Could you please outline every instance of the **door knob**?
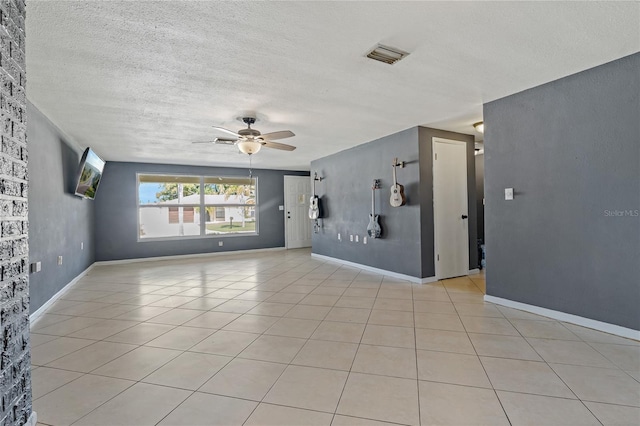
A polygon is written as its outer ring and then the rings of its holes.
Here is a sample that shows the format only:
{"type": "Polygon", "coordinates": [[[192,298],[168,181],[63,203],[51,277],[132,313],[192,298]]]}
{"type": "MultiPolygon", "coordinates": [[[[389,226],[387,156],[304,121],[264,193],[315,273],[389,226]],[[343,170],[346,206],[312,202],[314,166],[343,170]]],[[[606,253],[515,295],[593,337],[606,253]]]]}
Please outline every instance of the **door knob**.
{"type": "Polygon", "coordinates": [[[463,214],[461,217],[463,219],[467,219],[468,217],[468,216],[463,214]]]}

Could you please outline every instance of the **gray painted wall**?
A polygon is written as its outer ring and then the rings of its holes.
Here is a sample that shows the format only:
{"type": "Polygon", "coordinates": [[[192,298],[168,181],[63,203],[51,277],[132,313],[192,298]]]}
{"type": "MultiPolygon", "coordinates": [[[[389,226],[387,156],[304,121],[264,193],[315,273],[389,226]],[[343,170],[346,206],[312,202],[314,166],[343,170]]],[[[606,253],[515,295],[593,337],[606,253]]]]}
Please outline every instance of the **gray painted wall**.
{"type": "Polygon", "coordinates": [[[312,237],[312,252],[416,277],[421,277],[420,209],[418,129],[413,128],[311,162],[311,173],[317,172],[324,179],[316,186],[317,194],[321,196],[326,217],[322,221],[323,229],[312,237]],[[376,191],[376,213],[381,214],[382,239],[368,239],[366,246],[361,240],[365,236],[371,210],[372,184],[374,179],[380,179],[382,188],[376,191]],[[406,167],[397,171],[398,182],[404,186],[408,204],[398,208],[391,207],[389,201],[392,182],[392,162],[395,157],[407,163],[406,167]],[[349,234],[360,236],[360,242],[349,242],[349,234]],[[337,233],[342,233],[342,241],[338,240],[337,233]]]}
{"type": "Polygon", "coordinates": [[[253,175],[258,178],[259,226],[259,236],[206,237],[175,240],[137,241],[137,182],[136,173],[168,173],[193,175],[248,176],[248,169],[167,165],[157,164],[114,162],[107,162],[96,198],[96,261],[102,261],[228,251],[280,247],[284,247],[284,212],[278,210],[278,206],[284,204],[284,175],[308,175],[308,172],[265,170],[254,169],[253,175]],[[218,247],[218,241],[224,241],[224,247],[218,247]]]}
{"type": "Polygon", "coordinates": [[[484,193],[484,153],[479,155],[475,156],[476,177],[476,201],[477,223],[477,239],[484,239],[484,207],[483,203],[484,193]]]}
{"type": "Polygon", "coordinates": [[[31,312],[34,312],[67,284],[94,262],[94,202],[74,196],[76,175],[82,150],[67,140],[56,127],[33,104],[27,103],[27,129],[29,153],[29,161],[28,168],[30,181],[29,196],[29,262],[42,262],[42,271],[30,275],[30,288],[31,312]],[[63,255],[63,264],[58,267],[56,258],[63,255]],[[82,241],[85,249],[80,249],[82,241]]]}
{"type": "MultiPolygon", "coordinates": [[[[311,170],[325,179],[317,185],[318,194],[322,197],[327,212],[321,231],[313,236],[312,252],[319,254],[420,278],[435,276],[434,243],[431,137],[440,137],[468,142],[468,182],[470,207],[475,205],[475,166],[473,160],[473,136],[420,127],[415,127],[311,162],[311,170]],[[374,178],[381,179],[382,190],[376,191],[376,213],[381,214],[381,225],[383,229],[383,239],[369,239],[367,246],[362,243],[371,210],[371,186],[374,178]],[[392,174],[391,164],[394,156],[407,163],[405,168],[397,170],[399,183],[405,186],[407,206],[392,208],[389,203],[392,174]],[[348,241],[351,234],[360,236],[360,243],[348,241]],[[342,242],[337,237],[338,233],[342,234],[342,242]]],[[[470,245],[474,246],[470,253],[470,265],[477,265],[476,240],[476,218],[475,209],[471,208],[469,212],[470,245]]]]}
{"type": "Polygon", "coordinates": [[[424,127],[419,127],[420,153],[420,174],[422,257],[422,277],[430,277],[435,276],[435,260],[434,251],[435,241],[433,199],[433,155],[432,138],[440,138],[467,142],[467,171],[469,246],[469,269],[475,269],[478,265],[476,234],[477,230],[477,221],[476,212],[474,208],[476,202],[475,183],[474,136],[424,127]]]}
{"type": "Polygon", "coordinates": [[[485,165],[487,265],[487,294],[639,330],[640,326],[640,218],[636,213],[640,208],[640,53],[484,105],[485,139],[485,165]],[[514,201],[504,201],[505,187],[515,188],[514,201]]]}

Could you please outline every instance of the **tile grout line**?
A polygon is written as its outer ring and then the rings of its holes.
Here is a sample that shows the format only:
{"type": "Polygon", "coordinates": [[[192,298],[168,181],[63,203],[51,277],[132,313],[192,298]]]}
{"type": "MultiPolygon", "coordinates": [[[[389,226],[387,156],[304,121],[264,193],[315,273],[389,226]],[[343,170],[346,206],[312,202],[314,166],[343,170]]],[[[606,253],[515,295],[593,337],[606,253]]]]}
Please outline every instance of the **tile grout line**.
{"type": "MultiPolygon", "coordinates": [[[[637,382],[639,382],[640,384],[640,379],[637,379],[630,374],[629,375],[629,371],[625,370],[622,366],[615,362],[595,347],[592,345],[594,344],[609,345],[615,345],[617,344],[613,344],[601,343],[584,341],[587,345],[597,352],[606,359],[627,375],[637,382]]],[[[616,345],[618,346],[626,346],[628,345],[616,345]]],[[[578,338],[580,338],[579,335],[578,338]]]]}
{"type": "MultiPolygon", "coordinates": [[[[142,383],[156,386],[160,386],[167,387],[163,385],[157,385],[143,382],[144,379],[163,367],[186,352],[187,351],[180,351],[181,353],[171,358],[161,365],[140,379],[139,380],[125,379],[118,377],[109,376],[97,374],[91,374],[94,375],[119,380],[133,381],[134,383],[111,398],[96,407],[85,415],[81,417],[73,422],[75,424],[83,418],[89,415],[118,396],[131,388],[136,385],[142,383]]],[[[195,392],[191,391],[193,392],[179,404],[174,409],[176,408],[192,395],[195,392]]],[[[114,359],[93,370],[94,371],[111,362],[116,360],[114,359]]],[[[125,355],[124,354],[116,358],[117,359],[125,355]]],[[[145,345],[140,345],[137,349],[145,345]]],[[[171,331],[174,329],[167,331],[167,333],[171,331]]],[[[128,353],[132,352],[134,350],[127,352],[128,353]]]]}
{"type": "MultiPolygon", "coordinates": [[[[488,373],[487,372],[485,367],[481,360],[473,341],[470,337],[466,327],[460,316],[459,312],[454,302],[453,304],[459,319],[466,334],[473,348],[478,361],[482,367],[484,373],[487,378],[495,396],[509,424],[514,425],[508,414],[505,408],[501,399],[500,399],[488,373]]],[[[449,290],[445,287],[446,292],[449,294],[449,290]]]]}
{"type": "MultiPolygon", "coordinates": [[[[506,320],[512,325],[520,335],[521,338],[524,339],[531,348],[542,360],[545,364],[556,376],[571,392],[582,405],[582,406],[586,408],[591,415],[602,425],[602,423],[598,417],[594,414],[584,402],[556,371],[551,366],[547,361],[533,346],[517,327],[513,324],[509,318],[505,316],[506,320]]],[[[539,396],[549,397],[553,398],[552,396],[546,395],[541,395],[539,396]]]]}
{"type": "MultiPolygon", "coordinates": [[[[135,381],[135,383],[128,387],[124,390],[116,395],[115,395],[107,401],[104,402],[104,403],[97,406],[92,410],[84,416],[81,417],[75,421],[73,422],[76,423],[83,418],[89,415],[105,404],[132,387],[139,383],[145,383],[140,381],[152,374],[159,369],[163,367],[174,359],[181,355],[181,354],[174,357],[172,358],[165,363],[161,366],[156,369],[152,372],[142,378],[141,380],[135,381]]],[[[167,416],[176,409],[196,392],[197,391],[191,391],[191,394],[188,396],[175,407],[165,416],[158,422],[156,424],[162,421],[167,416]]],[[[225,366],[230,362],[236,358],[234,358],[228,362],[225,366]]],[[[188,352],[186,351],[182,351],[182,353],[188,352]]],[[[216,372],[215,374],[210,377],[212,377],[216,374],[218,373],[216,372]]],[[[170,329],[167,333],[171,331],[170,329]]],[[[196,345],[198,344],[200,343],[196,343],[196,345]]],[[[223,367],[221,369],[225,367],[223,365],[223,367]]],[[[195,346],[194,344],[192,347],[195,346]]],[[[105,365],[108,364],[107,362],[105,365]]],[[[212,333],[215,334],[215,333],[216,332],[212,333]]]]}
{"type": "MultiPolygon", "coordinates": [[[[292,304],[295,305],[286,312],[281,316],[277,318],[279,318],[274,324],[261,333],[253,342],[248,345],[229,361],[226,365],[227,365],[231,362],[236,359],[247,359],[245,358],[239,358],[239,355],[248,347],[254,342],[262,336],[271,336],[264,334],[275,324],[282,319],[288,318],[284,316],[296,306],[299,304],[292,304]]],[[[244,424],[251,416],[259,406],[264,400],[264,399],[277,382],[282,376],[286,370],[288,366],[293,365],[289,362],[280,374],[269,388],[261,399],[257,404],[247,418],[243,423],[244,424]]],[[[292,361],[297,356],[307,343],[310,339],[310,337],[305,340],[305,342],[296,353],[291,360],[292,361]]],[[[278,294],[278,293],[292,285],[299,280],[296,280],[286,286],[279,291],[273,295],[278,294]]],[[[213,378],[218,372],[222,370],[222,368],[215,373],[212,377],[207,380],[207,382],[213,378]]],[[[314,331],[320,326],[322,320],[320,320],[314,331]]],[[[202,385],[197,389],[200,390],[206,383],[202,385]]],[[[281,336],[284,337],[291,337],[289,336],[281,336]]],[[[319,286],[315,286],[316,289],[319,286]]],[[[314,333],[312,331],[311,335],[314,333]]],[[[259,286],[255,286],[254,288],[259,286]]],[[[248,313],[242,314],[244,315],[248,313]]]]}
{"type": "Polygon", "coordinates": [[[413,321],[414,343],[415,347],[414,351],[415,355],[416,379],[417,394],[418,410],[418,416],[419,424],[422,425],[422,410],[420,398],[420,372],[418,358],[418,347],[416,326],[415,317],[415,308],[414,287],[412,287],[412,317],[413,321]]]}
{"type": "MultiPolygon", "coordinates": [[[[311,339],[311,337],[313,334],[321,324],[323,320],[320,320],[318,324],[314,330],[305,341],[305,342],[299,349],[279,375],[269,388],[264,394],[264,395],[250,414],[245,420],[242,425],[244,425],[257,409],[260,405],[260,404],[265,403],[264,400],[285,372],[286,371],[288,367],[292,365],[291,363],[298,355],[306,345],[311,339]]],[[[295,307],[299,305],[300,302],[296,303],[298,304],[294,304],[294,306],[287,311],[280,319],[285,318],[284,315],[289,312],[295,307]]],[[[321,281],[320,282],[317,286],[316,285],[313,291],[319,287],[322,282],[326,281],[326,279],[321,281]]],[[[266,335],[264,333],[270,329],[272,327],[270,327],[261,334],[261,336],[262,336],[266,335]]],[[[330,311],[329,312],[322,318],[326,318],[330,311]]],[[[289,286],[294,284],[292,283],[288,285],[285,289],[289,287],[289,286]]],[[[236,356],[237,358],[242,352],[242,351],[236,356]]],[[[300,409],[302,409],[298,407],[294,408],[300,409]]]]}
{"type": "MultiPolygon", "coordinates": [[[[297,285],[306,285],[313,286],[313,290],[307,293],[303,293],[306,297],[322,287],[330,288],[343,289],[340,293],[335,295],[338,299],[330,306],[328,306],[329,310],[323,317],[322,319],[314,319],[319,322],[309,336],[310,337],[305,338],[305,342],[298,350],[291,360],[285,365],[285,369],[283,371],[273,383],[259,402],[258,400],[254,412],[261,403],[267,404],[264,399],[278,381],[286,369],[290,366],[296,366],[299,364],[294,364],[293,361],[308,342],[312,340],[327,341],[319,339],[311,339],[311,337],[321,324],[325,322],[334,322],[348,324],[353,322],[347,321],[348,322],[326,320],[326,317],[330,314],[331,310],[337,307],[336,305],[342,297],[348,297],[343,294],[350,288],[361,288],[359,287],[352,287],[355,281],[355,277],[351,278],[350,277],[349,286],[345,287],[341,285],[331,286],[333,285],[328,285],[322,286],[325,282],[332,279],[331,276],[341,269],[337,268],[331,273],[327,275],[322,279],[317,281],[317,284],[306,284],[317,280],[310,281],[308,279],[302,284],[297,285]]],[[[270,285],[266,282],[253,282],[255,285],[249,288],[243,289],[238,289],[243,291],[232,298],[228,298],[223,304],[236,300],[240,301],[245,299],[236,299],[249,291],[270,291],[275,290],[270,297],[272,297],[278,294],[299,294],[291,292],[291,293],[286,291],[289,287],[294,286],[296,282],[304,280],[307,275],[311,274],[311,271],[322,268],[322,263],[313,269],[306,272],[302,275],[290,282],[288,281],[292,278],[285,278],[288,283],[283,287],[275,288],[278,286],[262,290],[260,289],[261,285],[270,285]]],[[[201,340],[185,350],[180,350],[181,353],[172,358],[141,379],[134,381],[134,384],[130,386],[99,406],[94,408],[90,413],[94,411],[100,407],[138,383],[147,383],[142,381],[147,377],[182,355],[188,352],[191,353],[201,353],[196,351],[191,351],[191,349],[209,338],[220,331],[224,331],[220,328],[212,329],[208,327],[202,327],[198,326],[197,328],[209,329],[214,331],[209,336],[205,337],[201,340]]],[[[351,361],[351,366],[347,373],[347,377],[343,386],[342,391],[332,417],[332,422],[334,421],[337,415],[337,408],[341,400],[354,364],[358,353],[361,346],[364,334],[374,312],[374,306],[368,308],[346,307],[339,307],[346,309],[368,309],[369,312],[367,320],[364,324],[363,332],[360,337],[360,340],[357,346],[356,353],[351,361]]],[[[117,343],[129,344],[131,343],[116,342],[112,342],[106,339],[137,326],[143,324],[155,324],[147,322],[158,316],[162,315],[162,313],[143,321],[133,320],[139,324],[137,324],[122,330],[112,335],[103,338],[99,340],[88,339],[94,342],[85,347],[77,350],[51,361],[50,363],[69,355],[91,346],[98,342],[117,343]]],[[[190,320],[179,325],[169,324],[172,328],[148,341],[141,344],[133,344],[137,347],[128,351],[102,365],[108,364],[129,353],[143,346],[148,347],[154,347],[152,346],[146,346],[149,342],[162,336],[180,327],[193,327],[184,325],[184,324],[190,320]]],[[[304,299],[301,299],[298,303],[293,303],[291,308],[285,314],[273,317],[278,319],[273,325],[260,333],[249,333],[252,334],[258,334],[258,339],[262,336],[272,336],[265,333],[279,321],[285,318],[304,319],[310,319],[308,318],[304,318],[286,317],[287,313],[298,306],[317,306],[315,305],[304,305],[300,303],[304,299]]],[[[418,373],[418,358],[417,354],[418,350],[417,345],[417,328],[415,325],[415,300],[414,288],[412,285],[412,300],[411,298],[413,316],[414,340],[415,346],[414,350],[416,355],[416,373],[418,373]]],[[[386,297],[380,297],[381,290],[385,287],[384,277],[377,285],[376,297],[374,298],[374,305],[376,300],[384,299],[401,300],[404,298],[396,298],[394,293],[389,295],[385,294],[386,297]]],[[[628,375],[631,375],[591,345],[591,342],[586,341],[578,335],[577,338],[584,343],[597,352],[623,372],[628,375]]],[[[521,338],[523,338],[532,348],[536,354],[540,355],[531,344],[513,324],[511,320],[515,320],[518,318],[511,318],[507,316],[502,312],[501,313],[503,319],[507,319],[507,321],[511,326],[515,328],[521,338]]],[[[443,286],[446,292],[449,302],[445,303],[452,303],[458,319],[462,322],[462,317],[455,303],[451,297],[451,293],[447,287],[443,286]]],[[[102,367],[101,365],[88,373],[80,372],[81,376],[50,391],[46,394],[41,395],[44,396],[52,392],[87,375],[93,374],[92,372],[102,367]]],[[[138,297],[134,295],[133,297],[119,302],[113,303],[109,302],[103,309],[115,308],[122,305],[133,306],[124,302],[133,298],[138,297]]],[[[210,377],[205,382],[205,383],[210,380],[231,362],[236,359],[246,359],[244,358],[238,358],[241,351],[236,355],[230,358],[230,360],[219,369],[210,377]]],[[[220,290],[224,289],[239,283],[244,282],[242,279],[238,281],[231,281],[224,287],[218,288],[212,292],[206,294],[208,295],[220,290]]],[[[194,391],[187,389],[183,389],[191,392],[191,394],[175,407],[170,413],[177,408],[195,393],[199,391],[204,385],[202,385],[194,391]]],[[[205,310],[193,309],[202,312],[194,318],[194,319],[199,317],[208,312],[225,312],[223,311],[214,311],[218,306],[205,310]]],[[[127,313],[125,313],[109,318],[96,318],[104,321],[113,320],[127,320],[116,318],[127,313]]],[[[180,308],[185,304],[192,303],[190,302],[186,302],[181,305],[172,307],[166,312],[170,312],[176,309],[190,309],[188,308],[180,308]]],[[[496,391],[492,382],[488,375],[481,361],[484,371],[495,394],[496,391]]],[[[59,315],[63,315],[72,317],[68,319],[76,318],[80,318],[84,317],[84,314],[76,315],[56,314],[59,315]]],[[[150,304],[145,305],[136,305],[131,311],[150,306],[150,304]]],[[[103,296],[99,298],[111,297],[120,293],[128,293],[117,291],[109,295],[103,296]]],[[[418,387],[418,407],[419,419],[422,420],[421,416],[419,400],[419,386],[418,387]]],[[[74,371],[72,370],[67,370],[48,366],[46,363],[43,367],[52,369],[56,369],[66,371],[74,371]]],[[[247,312],[239,313],[237,319],[245,315],[255,315],[247,312]]],[[[548,362],[541,357],[542,361],[557,375],[554,370],[550,366],[548,362]]],[[[405,312],[399,309],[389,309],[385,308],[384,310],[396,312],[405,312]]],[[[469,339],[469,333],[465,325],[462,323],[465,334],[469,339]]],[[[386,377],[396,377],[383,374],[375,374],[371,373],[372,375],[386,377]]],[[[479,356],[472,341],[471,342],[476,356],[479,360],[479,356]]],[[[512,391],[515,393],[520,393],[534,395],[539,395],[534,393],[512,391]]],[[[265,302],[269,303],[267,298],[263,300],[257,301],[258,305],[265,302]]],[[[46,335],[51,336],[56,340],[66,336],[46,335]]],[[[169,388],[182,389],[173,386],[161,385],[157,385],[169,388]]],[[[176,286],[175,284],[167,283],[163,286],[168,287],[176,286]]],[[[187,287],[185,286],[186,292],[196,287],[197,286],[187,287]]],[[[194,296],[194,301],[207,296],[204,296],[194,296]]],[[[92,299],[87,301],[79,302],[79,304],[84,303],[93,303],[92,299]]],[[[346,281],[342,276],[340,279],[334,278],[335,281],[346,281]]],[[[575,395],[572,389],[560,378],[560,379],[571,391],[575,395]]],[[[306,367],[323,369],[324,367],[303,366],[306,367]]],[[[229,398],[243,399],[230,396],[220,395],[229,398]]],[[[572,398],[567,398],[553,397],[554,398],[573,400],[572,398]]],[[[159,300],[164,300],[173,296],[173,295],[168,295],[167,297],[159,300]]],[[[576,395],[576,399],[581,401],[584,406],[584,402],[576,395]]],[[[95,291],[82,288],[81,291],[95,291]]],[[[185,282],[191,278],[187,278],[179,282],[185,282]]],[[[418,374],[416,382],[419,385],[419,376],[418,374]]],[[[362,417],[345,415],[349,417],[360,418],[362,417]]],[[[471,302],[465,302],[463,299],[460,303],[473,303],[471,302]]],[[[434,351],[437,352],[450,353],[447,351],[434,351]]],[[[286,274],[289,272],[281,272],[280,275],[286,274]]],[[[304,408],[301,410],[316,411],[304,408]]],[[[174,295],[179,295],[184,292],[175,293],[174,295]]],[[[86,328],[83,328],[73,332],[84,330],[86,328]]],[[[70,339],[76,339],[76,337],[67,337],[70,339]]],[[[268,279],[267,281],[272,280],[275,276],[268,279]]],[[[610,405],[622,405],[620,404],[613,404],[607,403],[610,405]]],[[[359,271],[356,277],[363,272],[359,271]]],[[[493,335],[493,333],[480,333],[483,334],[489,334],[493,335]]],[[[540,395],[547,397],[552,397],[547,395],[540,395]]],[[[498,399],[502,406],[502,401],[498,398],[498,399]]],[[[355,297],[366,297],[364,296],[352,296],[355,297]]],[[[491,358],[502,358],[500,357],[488,357],[491,358]]],[[[238,331],[241,333],[245,333],[245,331],[238,331]]],[[[462,385],[462,386],[475,387],[473,386],[462,385]]],[[[293,407],[291,408],[301,409],[298,407],[293,407]]],[[[433,330],[440,330],[438,327],[433,330]]],[[[391,285],[393,283],[387,283],[387,285],[391,285]]],[[[106,302],[101,302],[97,301],[97,303],[104,303],[106,302]]],[[[292,337],[286,335],[282,337],[292,337]]],[[[477,288],[478,285],[473,281],[477,288]]],[[[86,317],[90,319],[95,317],[86,317]]],[[[565,339],[556,339],[560,341],[565,339]]],[[[393,348],[398,346],[389,346],[393,348]]],[[[110,376],[101,376],[105,378],[110,376]]],[[[145,284],[137,284],[141,286],[145,284]]],[[[102,290],[94,290],[98,292],[102,290]]],[[[455,292],[459,294],[463,292],[455,292]]],[[[149,295],[153,293],[145,293],[149,295]]],[[[59,321],[60,322],[67,321],[65,320],[59,321]]],[[[386,345],[378,345],[382,346],[386,347],[386,345]]],[[[344,370],[336,370],[340,372],[344,370]]],[[[364,288],[371,288],[369,287],[361,287],[364,288]]],[[[565,326],[560,321],[559,323],[565,326]]],[[[282,405],[280,404],[272,404],[275,405],[282,405]]],[[[321,296],[325,294],[320,293],[321,296]]],[[[157,302],[150,302],[152,303],[158,303],[157,302]]],[[[250,414],[247,419],[252,415],[250,414]]],[[[325,275],[323,272],[321,275],[325,275]]],[[[192,297],[191,295],[186,297],[192,297]]],[[[555,338],[550,340],[556,340],[555,338]]],[[[251,345],[251,342],[247,347],[251,345]]],[[[161,349],[167,349],[166,347],[161,349]]],[[[209,355],[215,355],[214,353],[209,355]]],[[[573,365],[572,363],[567,365],[573,365]]],[[[638,380],[632,377],[636,381],[638,380]]],[[[129,381],[129,379],[123,379],[129,381]]],[[[441,383],[447,383],[446,381],[441,383]]],[[[287,406],[286,404],[281,406],[287,406]]],[[[89,413],[85,414],[89,416],[89,413]]],[[[79,418],[76,422],[80,420],[79,418]]]]}
{"type": "MultiPolygon", "coordinates": [[[[358,355],[367,326],[367,325],[373,311],[373,307],[369,312],[367,322],[364,327],[353,358],[343,386],[334,411],[331,423],[332,425],[335,420],[338,410],[341,401],[348,382],[352,372],[353,366],[358,355]]],[[[381,283],[377,289],[375,299],[377,300],[381,287],[381,283]]],[[[354,278],[351,283],[355,282],[355,279],[359,273],[354,278]]],[[[375,307],[375,300],[374,304],[375,307]]]]}
{"type": "MultiPolygon", "coordinates": [[[[109,361],[94,369],[87,373],[82,372],[83,375],[76,379],[72,380],[72,382],[79,379],[84,376],[89,374],[97,376],[105,377],[113,379],[121,380],[125,380],[134,382],[133,384],[115,395],[111,398],[107,400],[103,403],[97,406],[92,410],[85,415],[74,421],[75,423],[88,415],[116,397],[127,390],[139,383],[147,383],[142,381],[142,380],[152,374],[156,371],[163,367],[187,351],[181,351],[182,353],[170,359],[166,362],[139,380],[124,379],[117,377],[102,375],[92,373],[96,370],[108,364],[141,347],[145,346],[147,342],[141,345],[136,345],[137,347],[132,349],[121,355],[109,361]]],[[[81,348],[68,354],[51,361],[49,362],[53,362],[65,356],[70,355],[96,343],[105,341],[104,339],[108,338],[123,331],[129,330],[129,329],[141,324],[146,323],[146,321],[142,321],[135,325],[126,329],[120,331],[112,335],[108,336],[101,340],[96,341],[93,343],[83,348],[81,348]]],[[[172,328],[172,329],[150,340],[150,341],[155,339],[174,330],[181,326],[179,325],[172,328]]],[[[56,390],[66,385],[65,383],[56,389],[56,390]]],[[[117,342],[107,342],[110,343],[119,343],[117,342]]],[[[200,343],[199,342],[192,346],[192,347],[200,343]]],[[[52,390],[46,394],[53,392],[52,390]]],[[[50,368],[56,368],[54,367],[47,367],[50,368]]],[[[60,337],[66,337],[65,335],[60,337]]],[[[205,337],[203,340],[209,337],[205,337]]],[[[72,371],[71,369],[66,371],[72,371]]],[[[166,348],[160,348],[163,349],[168,349],[166,348]]],[[[44,394],[40,397],[45,396],[44,394]]],[[[143,306],[148,306],[147,304],[143,306]]],[[[72,383],[68,382],[67,384],[72,383]]],[[[76,318],[79,316],[75,316],[76,318]]],[[[177,308],[172,308],[175,309],[177,308]]],[[[166,311],[169,312],[171,311],[166,311]]],[[[197,315],[200,316],[202,315],[197,315]]]]}
{"type": "MultiPolygon", "coordinates": [[[[132,384],[116,394],[102,403],[98,405],[88,412],[72,422],[71,423],[71,424],[75,424],[83,418],[87,416],[96,410],[100,407],[112,400],[137,384],[137,382],[135,381],[127,380],[133,383],[132,384]]],[[[85,374],[88,375],[90,374],[85,374]]]]}

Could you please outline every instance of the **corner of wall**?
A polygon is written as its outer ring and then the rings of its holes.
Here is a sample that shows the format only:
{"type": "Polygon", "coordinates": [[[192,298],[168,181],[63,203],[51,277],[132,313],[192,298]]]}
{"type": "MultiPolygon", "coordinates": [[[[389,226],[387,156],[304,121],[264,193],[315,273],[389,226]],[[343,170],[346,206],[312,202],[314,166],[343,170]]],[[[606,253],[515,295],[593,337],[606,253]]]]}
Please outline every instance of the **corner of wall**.
{"type": "Polygon", "coordinates": [[[30,293],[31,309],[33,313],[62,288],[95,261],[95,201],[85,200],[74,195],[76,177],[81,150],[75,143],[68,141],[62,131],[41,111],[30,102],[27,106],[27,132],[29,140],[29,214],[30,239],[29,262],[41,262],[42,271],[30,274],[30,293]],[[58,265],[57,256],[63,256],[63,265],[58,265]],[[51,225],[55,217],[55,226],[51,225]]]}
{"type": "Polygon", "coordinates": [[[485,174],[487,273],[487,294],[507,300],[569,314],[636,330],[640,329],[640,316],[638,312],[640,264],[640,241],[638,231],[640,227],[640,127],[637,120],[640,107],[640,52],[632,55],[484,104],[485,138],[485,174]],[[504,200],[504,188],[514,188],[514,200],[504,200]]]}
{"type": "Polygon", "coordinates": [[[423,276],[435,276],[434,246],[435,240],[433,203],[433,182],[432,139],[436,137],[461,141],[467,143],[467,170],[469,241],[469,270],[477,269],[478,265],[477,236],[477,212],[475,208],[476,202],[475,145],[475,137],[472,135],[419,126],[419,141],[421,206],[422,260],[423,276]]]}
{"type": "Polygon", "coordinates": [[[327,208],[328,215],[323,221],[323,228],[320,233],[313,235],[312,249],[313,253],[356,264],[415,277],[422,278],[421,266],[420,226],[420,159],[418,153],[419,128],[413,127],[311,162],[313,171],[317,170],[327,179],[323,180],[320,193],[327,208]],[[375,191],[376,214],[380,214],[380,222],[384,237],[377,239],[368,239],[367,245],[349,241],[349,235],[366,237],[372,201],[372,183],[373,179],[380,179],[381,189],[375,191]],[[389,205],[389,191],[393,178],[392,162],[395,157],[406,164],[405,168],[397,170],[397,181],[404,186],[407,202],[403,207],[394,208],[389,205]],[[342,241],[337,240],[338,233],[343,236],[342,241]]]}

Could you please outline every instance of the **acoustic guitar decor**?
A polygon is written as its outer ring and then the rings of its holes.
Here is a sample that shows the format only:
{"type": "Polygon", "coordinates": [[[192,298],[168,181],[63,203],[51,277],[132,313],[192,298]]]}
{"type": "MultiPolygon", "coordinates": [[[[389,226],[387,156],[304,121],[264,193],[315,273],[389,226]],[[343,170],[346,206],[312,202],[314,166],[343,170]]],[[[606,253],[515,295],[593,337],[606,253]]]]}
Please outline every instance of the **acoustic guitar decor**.
{"type": "Polygon", "coordinates": [[[320,198],[316,195],[316,181],[320,181],[323,179],[317,176],[317,172],[315,172],[313,180],[313,194],[310,198],[309,217],[310,219],[315,220],[322,218],[322,209],[321,202],[320,198]]]}
{"type": "Polygon", "coordinates": [[[399,159],[395,158],[392,164],[393,172],[393,184],[391,187],[390,205],[393,207],[398,207],[402,206],[406,204],[406,198],[404,192],[404,186],[399,184],[398,185],[396,174],[396,167],[404,167],[404,162],[398,164],[398,160],[399,159]]]}

